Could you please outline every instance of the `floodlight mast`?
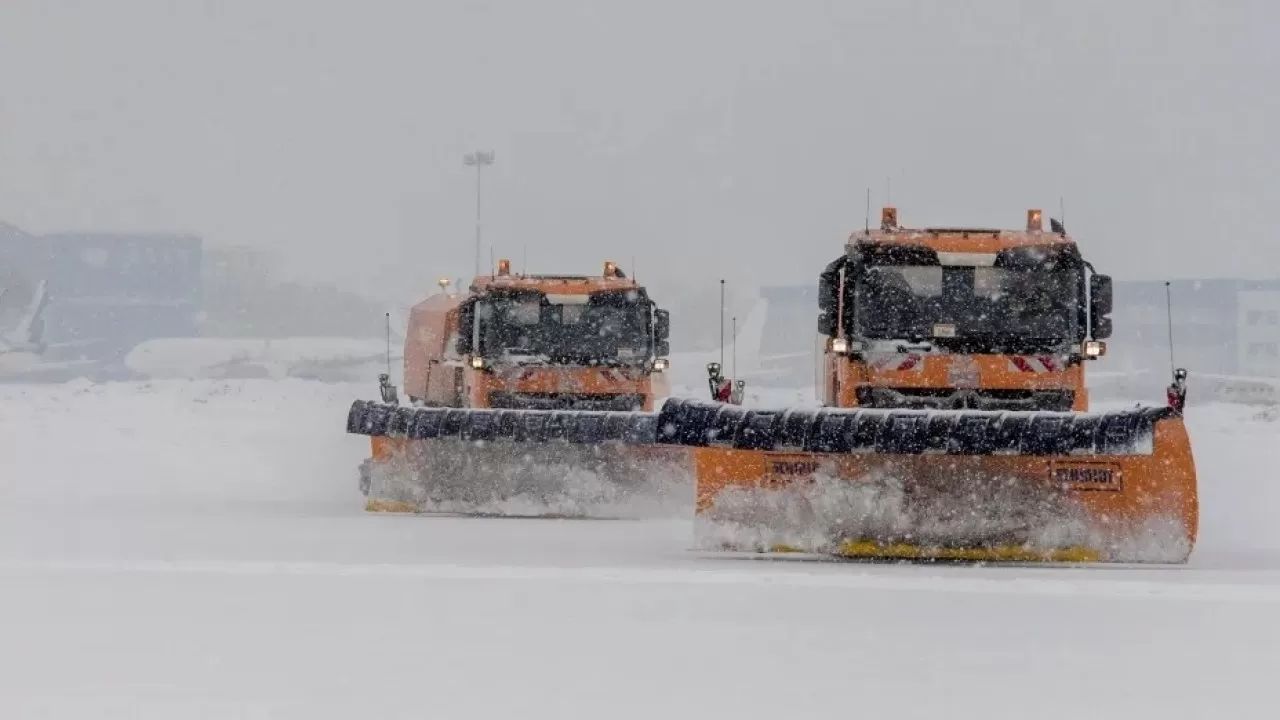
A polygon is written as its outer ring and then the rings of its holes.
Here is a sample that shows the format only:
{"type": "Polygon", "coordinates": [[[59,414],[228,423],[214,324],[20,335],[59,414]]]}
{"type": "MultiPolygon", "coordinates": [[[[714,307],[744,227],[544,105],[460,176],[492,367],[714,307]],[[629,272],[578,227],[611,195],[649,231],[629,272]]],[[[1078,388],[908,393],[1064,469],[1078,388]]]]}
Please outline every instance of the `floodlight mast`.
{"type": "Polygon", "coordinates": [[[494,151],[475,151],[464,156],[464,165],[476,167],[476,215],[475,238],[475,263],[474,276],[480,276],[481,240],[481,192],[482,186],[481,182],[482,168],[494,164],[494,151]]]}

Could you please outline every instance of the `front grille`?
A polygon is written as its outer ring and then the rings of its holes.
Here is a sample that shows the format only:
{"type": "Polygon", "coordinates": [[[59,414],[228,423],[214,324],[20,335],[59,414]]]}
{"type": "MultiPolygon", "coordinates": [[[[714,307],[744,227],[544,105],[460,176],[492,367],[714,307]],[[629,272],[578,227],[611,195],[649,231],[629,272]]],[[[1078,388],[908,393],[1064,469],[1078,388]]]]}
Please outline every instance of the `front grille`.
{"type": "Polygon", "coordinates": [[[555,409],[629,411],[644,409],[644,396],[640,394],[597,394],[575,393],[535,393],[500,391],[489,394],[490,407],[506,409],[555,409]]]}
{"type": "Polygon", "coordinates": [[[1074,391],[1069,389],[1030,390],[1010,389],[903,388],[860,386],[855,391],[859,406],[874,408],[1016,410],[1070,411],[1074,403],[1074,391]]]}

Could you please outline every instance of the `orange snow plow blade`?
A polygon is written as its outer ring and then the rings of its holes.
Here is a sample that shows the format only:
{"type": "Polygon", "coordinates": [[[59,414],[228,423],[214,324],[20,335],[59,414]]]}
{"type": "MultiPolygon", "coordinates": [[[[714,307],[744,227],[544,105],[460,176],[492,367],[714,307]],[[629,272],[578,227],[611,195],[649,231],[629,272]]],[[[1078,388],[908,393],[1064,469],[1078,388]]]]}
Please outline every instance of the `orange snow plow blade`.
{"type": "Polygon", "coordinates": [[[658,413],[615,411],[420,408],[356,401],[348,414],[348,432],[370,436],[372,455],[361,468],[361,487],[366,496],[367,512],[440,513],[480,516],[624,519],[687,517],[693,505],[692,463],[688,450],[654,444],[658,413]]]}
{"type": "Polygon", "coordinates": [[[975,561],[1185,563],[1196,540],[1198,517],[1196,478],[1189,439],[1181,416],[1162,407],[1104,413],[868,410],[858,409],[756,413],[728,408],[721,435],[735,440],[695,449],[696,501],[695,525],[699,549],[765,552],[800,552],[855,557],[975,561]]]}
{"type": "Polygon", "coordinates": [[[663,487],[680,508],[682,488],[689,488],[699,549],[953,560],[1183,563],[1197,540],[1198,505],[1193,456],[1181,414],[1166,408],[1142,408],[1105,413],[816,409],[765,410],[679,398],[669,400],[656,412],[409,408],[357,401],[348,416],[348,432],[373,438],[375,473],[409,479],[397,492],[377,480],[368,494],[370,509],[443,510],[439,498],[462,498],[474,508],[528,488],[558,498],[579,482],[614,493],[617,510],[641,505],[645,488],[663,487]]]}

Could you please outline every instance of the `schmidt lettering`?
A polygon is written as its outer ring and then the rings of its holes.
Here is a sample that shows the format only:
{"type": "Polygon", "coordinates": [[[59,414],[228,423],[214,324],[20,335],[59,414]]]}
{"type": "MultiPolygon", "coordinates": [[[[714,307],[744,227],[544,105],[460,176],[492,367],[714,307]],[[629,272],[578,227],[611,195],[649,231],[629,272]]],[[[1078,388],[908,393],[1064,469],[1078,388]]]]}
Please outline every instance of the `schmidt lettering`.
{"type": "Polygon", "coordinates": [[[806,460],[799,460],[797,461],[773,461],[771,467],[771,473],[779,475],[787,475],[791,476],[812,474],[817,472],[820,464],[816,461],[806,460]]]}

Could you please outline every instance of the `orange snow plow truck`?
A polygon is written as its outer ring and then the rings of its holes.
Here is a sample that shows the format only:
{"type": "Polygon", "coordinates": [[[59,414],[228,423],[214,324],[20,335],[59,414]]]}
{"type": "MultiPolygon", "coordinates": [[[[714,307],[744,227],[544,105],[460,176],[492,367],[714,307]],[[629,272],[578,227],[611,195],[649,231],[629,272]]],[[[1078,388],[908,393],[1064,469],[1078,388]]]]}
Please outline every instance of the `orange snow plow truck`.
{"type": "Polygon", "coordinates": [[[656,411],[471,410],[451,418],[446,411],[357,400],[348,414],[347,432],[375,437],[468,438],[474,443],[544,448],[570,456],[595,447],[678,450],[695,482],[695,546],[707,550],[784,552],[861,557],[1044,562],[1186,562],[1196,541],[1199,510],[1194,462],[1184,420],[1186,371],[1176,370],[1165,404],[1096,412],[1088,407],[1084,367],[1105,352],[1112,303],[1110,278],[1095,273],[1057,220],[1046,233],[1033,209],[1023,230],[968,228],[899,228],[895,208],[886,208],[879,229],[853,233],[839,258],[820,273],[817,330],[824,341],[822,407],[767,409],[671,397],[656,411]]]}
{"type": "MultiPolygon", "coordinates": [[[[444,429],[452,431],[471,410],[550,411],[653,411],[656,399],[667,394],[669,315],[649,298],[646,291],[612,262],[606,262],[601,276],[537,275],[511,274],[509,260],[502,259],[494,275],[475,278],[466,293],[439,293],[411,308],[405,339],[403,391],[411,408],[439,408],[444,429]]],[[[507,515],[573,515],[620,511],[607,506],[638,502],[637,494],[646,494],[650,503],[665,500],[637,459],[658,462],[655,453],[606,447],[543,448],[472,442],[465,437],[408,437],[382,435],[371,437],[371,458],[362,465],[360,483],[367,510],[399,512],[436,511],[507,515]]],[[[399,392],[384,375],[381,380],[384,403],[399,403],[399,392]]]]}
{"type": "Polygon", "coordinates": [[[1091,413],[1084,368],[1105,353],[1111,332],[1111,277],[1095,273],[1058,220],[1045,233],[1039,210],[1028,210],[1026,229],[900,228],[895,208],[883,208],[880,228],[853,233],[842,254],[819,274],[818,329],[823,345],[820,393],[827,410],[776,417],[782,434],[799,433],[784,452],[760,453],[731,448],[700,454],[696,470],[698,527],[708,544],[769,550],[827,550],[847,556],[997,560],[1183,562],[1189,555],[1197,533],[1199,503],[1190,442],[1182,418],[1185,372],[1176,373],[1165,407],[1091,413]]]}

